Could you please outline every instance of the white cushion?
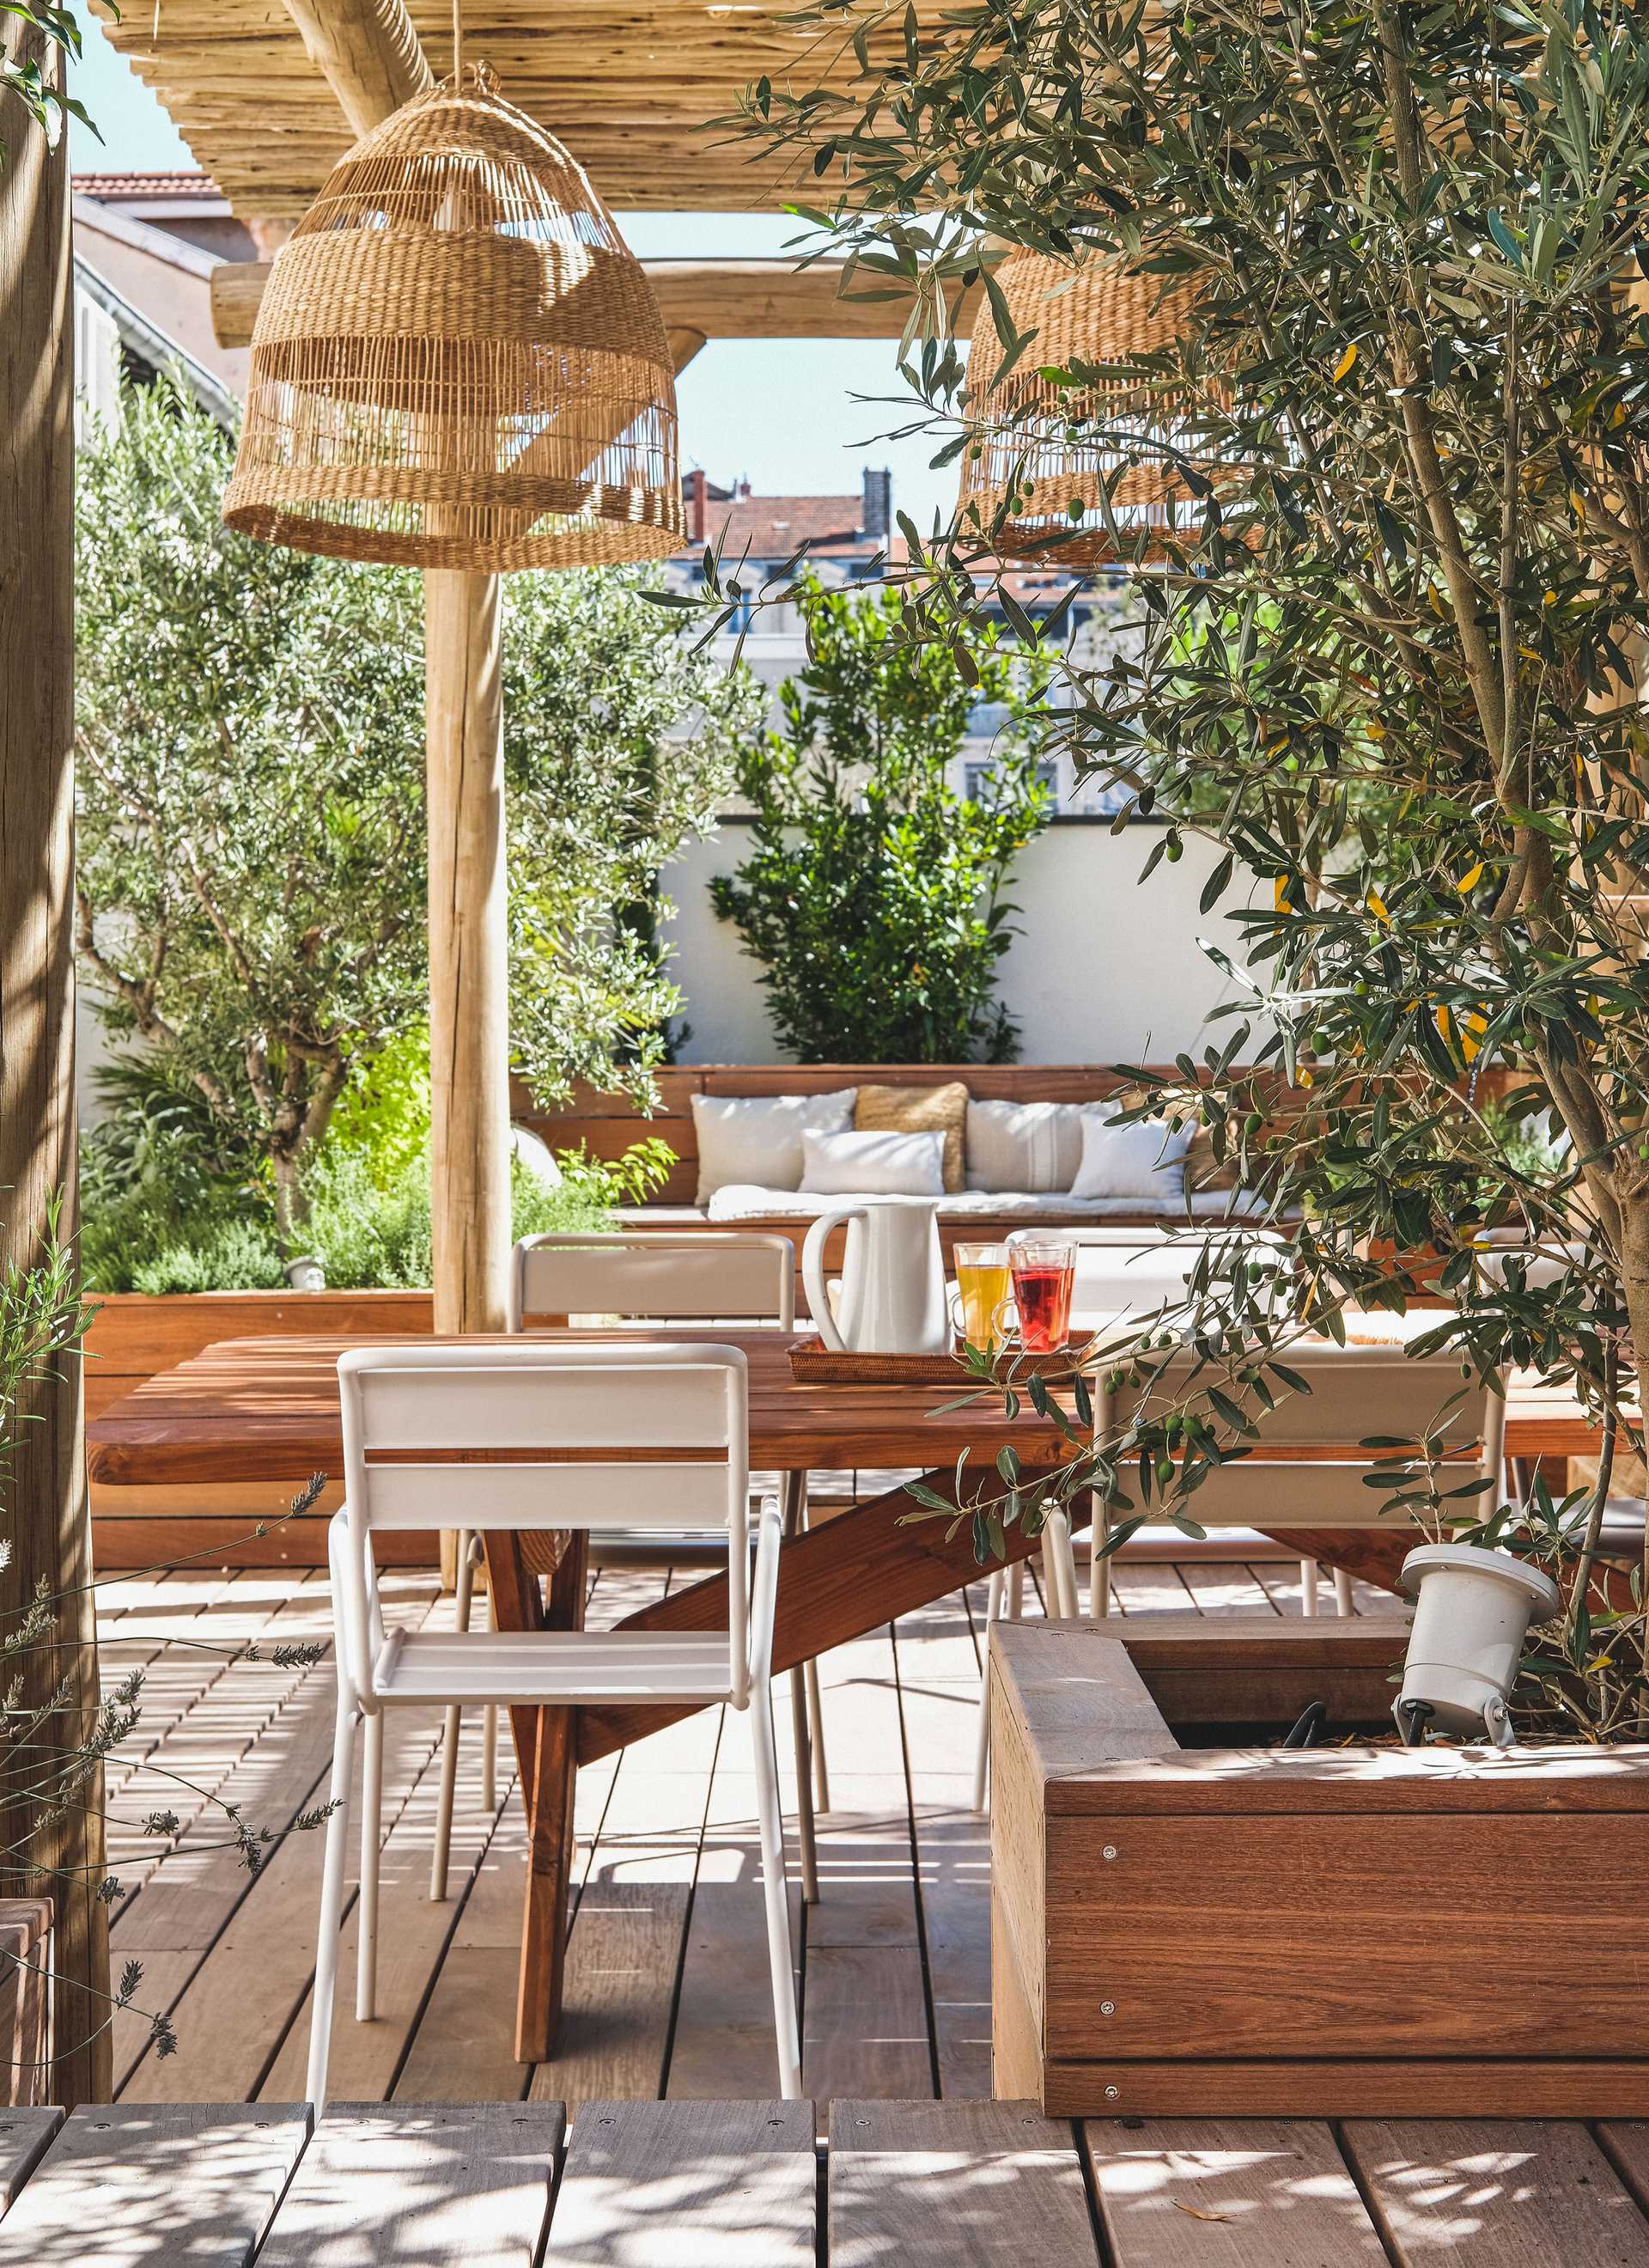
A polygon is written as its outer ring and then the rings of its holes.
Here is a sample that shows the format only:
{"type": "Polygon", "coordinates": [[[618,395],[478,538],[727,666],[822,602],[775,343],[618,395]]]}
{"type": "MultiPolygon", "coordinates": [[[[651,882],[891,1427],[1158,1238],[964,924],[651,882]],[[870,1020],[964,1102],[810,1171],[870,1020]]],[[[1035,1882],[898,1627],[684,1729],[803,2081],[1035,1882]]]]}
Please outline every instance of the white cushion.
{"type": "Polygon", "coordinates": [[[563,1187],[563,1176],[552,1152],[538,1135],[525,1126],[515,1124],[511,1127],[511,1142],[513,1153],[534,1180],[548,1189],[563,1187]]]}
{"type": "Polygon", "coordinates": [[[1183,1204],[1184,1160],[1190,1143],[1190,1128],[1174,1128],[1165,1120],[1151,1118],[1123,1124],[1093,1117],[1084,1120],[1082,1161],[1070,1189],[1072,1197],[1123,1199],[1183,1204]]]}
{"type": "Polygon", "coordinates": [[[801,1189],[811,1195],[943,1197],[944,1133],[866,1130],[828,1134],[804,1133],[801,1189]]]}
{"type": "MultiPolygon", "coordinates": [[[[1264,1218],[1267,1205],[1258,1195],[1246,1191],[1195,1192],[1188,1198],[1076,1197],[1068,1193],[988,1192],[968,1190],[946,1194],[938,1204],[941,1221],[974,1220],[1066,1223],[1123,1223],[1204,1221],[1213,1223],[1264,1218]]],[[[667,1228],[676,1220],[706,1218],[716,1226],[766,1219],[810,1219],[839,1200],[809,1190],[793,1191],[731,1184],[718,1191],[701,1212],[674,1213],[667,1208],[617,1209],[615,1218],[627,1226],[667,1228]]],[[[850,1193],[871,1197],[869,1190],[850,1193]]]]}
{"type": "Polygon", "coordinates": [[[972,1190],[1033,1194],[1069,1190],[1081,1163],[1083,1123],[1086,1116],[1107,1116],[1114,1106],[1101,1104],[1064,1104],[1044,1101],[968,1101],[966,1129],[967,1183],[972,1190]]]}
{"type": "Polygon", "coordinates": [[[799,1187],[803,1163],[802,1138],[805,1131],[838,1132],[850,1128],[858,1089],[852,1087],[820,1094],[766,1096],[714,1096],[695,1094],[691,1098],[699,1158],[697,1203],[703,1206],[724,1185],[755,1183],[792,1192],[799,1187]]]}

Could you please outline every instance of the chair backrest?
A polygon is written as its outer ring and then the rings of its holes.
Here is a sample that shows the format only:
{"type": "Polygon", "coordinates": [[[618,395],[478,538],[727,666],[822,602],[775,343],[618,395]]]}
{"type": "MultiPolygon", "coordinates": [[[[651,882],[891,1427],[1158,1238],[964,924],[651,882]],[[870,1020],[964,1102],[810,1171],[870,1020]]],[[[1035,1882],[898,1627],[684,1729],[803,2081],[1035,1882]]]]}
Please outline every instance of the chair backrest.
{"type": "Polygon", "coordinates": [[[1146,1227],[1108,1226],[1015,1230],[1007,1240],[1010,1248],[1021,1242],[1052,1241],[1071,1244],[1076,1249],[1071,1312],[1072,1323],[1085,1326],[1111,1316],[1148,1315],[1167,1305],[1178,1304],[1204,1251],[1211,1244],[1222,1251],[1238,1239],[1257,1249],[1281,1250],[1284,1241],[1271,1233],[1225,1224],[1209,1229],[1172,1233],[1146,1227]]]}
{"type": "Polygon", "coordinates": [[[517,1244],[512,1257],[509,1327],[513,1332],[533,1328],[534,1321],[578,1314],[612,1314],[633,1320],[761,1318],[791,1329],[794,1322],[795,1256],[791,1241],[783,1236],[747,1233],[560,1232],[528,1238],[517,1244]]]}
{"type": "MultiPolygon", "coordinates": [[[[372,1530],[549,1530],[615,1526],[663,1532],[725,1525],[729,1535],[730,1638],[734,1689],[741,1690],[747,1626],[747,1374],[743,1352],[730,1346],[637,1344],[593,1345],[523,1338],[518,1344],[418,1343],[350,1350],[338,1359],[347,1505],[353,1563],[364,1569],[372,1530]]],[[[369,1659],[363,1604],[357,1660],[369,1659]]]]}
{"type": "MultiPolygon", "coordinates": [[[[1203,1524],[1329,1528],[1377,1525],[1383,1518],[1384,1492],[1364,1483],[1388,1451],[1360,1447],[1370,1437],[1421,1438],[1438,1431],[1454,1476],[1445,1487],[1465,1485],[1476,1474],[1499,1486],[1504,1440],[1505,1403],[1479,1381],[1464,1379],[1457,1354],[1410,1358],[1392,1346],[1302,1348],[1294,1344],[1279,1357],[1312,1389],[1305,1395],[1270,1381],[1279,1399],[1273,1411],[1255,1414],[1260,1431],[1247,1456],[1211,1474],[1196,1491],[1186,1507],[1203,1524]]],[[[1102,1440],[1140,1410],[1167,1410],[1184,1396],[1194,1400],[1203,1383],[1221,1383],[1218,1370],[1205,1368],[1194,1379],[1195,1357],[1149,1358],[1141,1373],[1149,1379],[1143,1389],[1127,1382],[1115,1387],[1102,1370],[1095,1395],[1095,1434],[1102,1440]]],[[[1486,1513],[1491,1501],[1486,1494],[1475,1501],[1459,1498],[1457,1510],[1486,1513]]]]}

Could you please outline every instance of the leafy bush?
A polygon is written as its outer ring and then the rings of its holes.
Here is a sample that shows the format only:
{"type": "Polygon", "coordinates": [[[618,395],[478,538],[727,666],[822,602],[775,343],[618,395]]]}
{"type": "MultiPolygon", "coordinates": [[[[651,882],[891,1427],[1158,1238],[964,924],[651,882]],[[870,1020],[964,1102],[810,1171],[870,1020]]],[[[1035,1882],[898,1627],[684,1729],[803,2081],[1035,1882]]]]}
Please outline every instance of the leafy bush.
{"type": "Polygon", "coordinates": [[[971,682],[948,651],[901,641],[896,596],[825,590],[813,580],[800,591],[809,631],[810,666],[780,688],[784,729],[769,733],[741,761],[740,787],[754,806],[754,850],[734,874],[713,880],[712,903],[765,967],[762,980],[780,1042],[803,1062],[1007,1061],[1017,1052],[1017,1031],[994,994],[997,964],[1012,941],[1013,906],[1003,898],[1012,859],[1051,816],[1051,798],[1036,776],[1047,665],[999,649],[990,629],[973,638],[971,682]],[[987,799],[976,803],[960,795],[950,782],[975,703],[1005,706],[987,799]]]}
{"type": "MultiPolygon", "coordinates": [[[[81,1266],[89,1291],[152,1293],[283,1288],[287,1281],[275,1213],[264,1185],[211,1148],[216,1124],[198,1093],[179,1081],[176,1066],[140,1057],[100,1067],[96,1080],[112,1113],[83,1138],[81,1266]]],[[[421,1117],[416,1045],[398,1049],[376,1087],[370,1069],[306,1177],[306,1249],[321,1264],[329,1289],[423,1288],[431,1279],[427,1075],[421,1117]]],[[[653,1137],[608,1165],[577,1150],[561,1156],[562,1186],[551,1189],[517,1161],[512,1169],[512,1234],[600,1227],[615,1204],[642,1200],[662,1181],[673,1160],[666,1145],[653,1137]]]]}

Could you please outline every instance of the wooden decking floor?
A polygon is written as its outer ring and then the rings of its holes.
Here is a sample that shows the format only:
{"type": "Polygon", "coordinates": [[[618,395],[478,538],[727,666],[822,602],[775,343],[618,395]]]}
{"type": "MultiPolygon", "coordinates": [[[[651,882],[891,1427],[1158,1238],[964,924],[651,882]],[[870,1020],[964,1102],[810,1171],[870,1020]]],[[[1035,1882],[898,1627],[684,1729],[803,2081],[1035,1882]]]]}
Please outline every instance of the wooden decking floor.
{"type": "MultiPolygon", "coordinates": [[[[688,1718],[580,1775],[565,2016],[556,2060],[533,2068],[513,2059],[512,2021],[525,1866],[522,1820],[504,1741],[494,1809],[482,1807],[480,1714],[465,1718],[448,1899],[427,1895],[438,1772],[438,1712],[403,1711],[387,1727],[379,2018],[360,2026],[342,1982],[331,2052],[335,2099],[405,2105],[467,2103],[766,2098],[775,2081],[751,1761],[744,1719],[716,1710],[688,1718]]],[[[277,1648],[330,1635],[325,1576],[247,1569],[117,1579],[99,1589],[105,1681],[141,1668],[145,1682],[141,1722],[109,1774],[111,1865],[123,1886],[112,1920],[115,1964],[142,1962],[135,2009],[115,2021],[116,2098],[124,2105],[289,2103],[301,2097],[323,1838],[296,1823],[325,1797],[334,1719],[330,1662],[283,1667],[277,1648]],[[254,1876],[225,1832],[224,1805],[272,1838],[254,1876]],[[174,1812],[181,1831],[166,1845],[143,1831],[150,1814],[174,1812]],[[147,2017],[169,2016],[178,2052],[158,2053],[147,2017]]],[[[983,1611],[983,1585],[836,1651],[821,1662],[832,1807],[819,1821],[821,1902],[803,1915],[791,1857],[807,2093],[820,2101],[987,2098],[990,2088],[988,1828],[969,1808],[983,1611]]],[[[1117,1572],[1117,1604],[1127,1617],[1301,1610],[1297,1562],[1128,1564],[1117,1572]]],[[[657,1593],[667,1572],[606,1568],[593,1579],[589,1620],[610,1621],[657,1593]]],[[[430,1576],[411,1570],[386,1580],[386,1615],[410,1626],[439,1626],[453,1612],[430,1576]]],[[[344,1978],[354,1969],[353,1921],[346,1930],[344,1978]]]]}
{"type": "Polygon", "coordinates": [[[1649,2257],[1649,2127],[1529,2122],[1049,2122],[1032,2103],[858,2100],[831,2105],[824,2147],[817,2149],[811,2102],[591,2101],[567,2123],[560,2102],[336,2105],[313,2126],[304,2105],[140,2105],[0,2113],[0,2268],[1431,2268],[1446,2257],[1461,2268],[1643,2268],[1649,2257]]]}

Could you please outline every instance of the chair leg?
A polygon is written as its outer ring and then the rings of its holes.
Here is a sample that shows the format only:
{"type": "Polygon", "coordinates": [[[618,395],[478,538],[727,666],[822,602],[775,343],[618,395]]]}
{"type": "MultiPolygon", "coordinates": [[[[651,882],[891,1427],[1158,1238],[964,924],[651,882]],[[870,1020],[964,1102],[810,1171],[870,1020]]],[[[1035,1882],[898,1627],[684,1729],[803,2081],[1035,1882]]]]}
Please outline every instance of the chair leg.
{"type": "MultiPolygon", "coordinates": [[[[813,1905],[819,1899],[808,1684],[803,1666],[791,1668],[789,1677],[797,1786],[798,1830],[805,1903],[813,1905]]],[[[800,1533],[806,1519],[807,1475],[799,1470],[782,1474],[780,1491],[784,1539],[791,1540],[800,1533]]]]}
{"type": "Polygon", "coordinates": [[[1343,1618],[1351,1617],[1355,1612],[1352,1594],[1352,1580],[1349,1572],[1343,1568],[1336,1567],[1334,1572],[1334,1585],[1337,1613],[1343,1618]]]}
{"type": "Polygon", "coordinates": [[[769,1687],[764,1684],[752,1694],[749,1709],[755,1756],[764,1894],[781,2092],[785,2100],[800,2096],[800,2053],[778,1786],[778,1771],[769,1687]]]}
{"type": "MultiPolygon", "coordinates": [[[[431,1902],[443,1902],[446,1898],[461,1717],[460,1708],[453,1705],[445,1711],[430,1890],[431,1902]]],[[[454,1624],[460,1633],[468,1630],[473,1594],[476,1538],[466,1530],[458,1535],[458,1558],[454,1624]]]]}
{"type": "Polygon", "coordinates": [[[1101,1549],[1111,1534],[1108,1505],[1101,1503],[1097,1492],[1093,1497],[1093,1513],[1090,1533],[1090,1579],[1089,1609],[1091,1617],[1097,1620],[1110,1616],[1113,1597],[1112,1557],[1101,1549]]]}
{"type": "MultiPolygon", "coordinates": [[[[489,1704],[483,1711],[483,1733],[482,1801],[483,1811],[490,1816],[497,1811],[497,1769],[499,1734],[499,1711],[497,1705],[489,1704]]],[[[496,1601],[489,1591],[489,1627],[496,1632],[497,1627],[496,1601]]]]}
{"type": "Polygon", "coordinates": [[[384,1718],[382,1711],[366,1719],[362,1806],[360,1889],[357,1940],[357,2019],[363,2023],[374,2021],[377,1970],[379,1872],[382,1826],[384,1718]]]}
{"type": "Polygon", "coordinates": [[[1318,1611],[1319,1563],[1313,1558],[1304,1557],[1299,1562],[1302,1589],[1302,1612],[1306,1618],[1316,1618],[1318,1611]]]}
{"type": "MultiPolygon", "coordinates": [[[[817,1812],[828,1813],[831,1806],[820,1680],[817,1659],[811,1656],[804,1665],[809,1720],[809,1737],[813,1771],[813,1804],[817,1812]]],[[[798,1513],[798,1531],[806,1531],[811,1524],[806,1474],[797,1476],[800,1500],[798,1513]]]]}
{"type": "Polygon", "coordinates": [[[997,1567],[990,1575],[987,1597],[985,1633],[986,1647],[977,1719],[973,1808],[981,1814],[986,1809],[989,1771],[989,1641],[990,1626],[1001,1616],[1006,1587],[1005,1571],[997,1567]]]}
{"type": "Polygon", "coordinates": [[[337,1715],[330,1795],[334,1807],[327,1825],[306,2086],[307,2097],[318,2115],[324,2109],[337,1964],[342,1920],[348,1830],[348,1813],[357,1712],[340,1706],[337,1715]]]}
{"type": "Polygon", "coordinates": [[[813,1781],[806,1681],[801,1667],[792,1668],[789,1675],[797,1783],[799,1844],[800,1852],[804,1901],[810,1905],[819,1902],[815,1823],[813,1803],[813,1781]]]}
{"type": "Polygon", "coordinates": [[[809,1741],[813,1773],[813,1806],[817,1812],[827,1813],[830,1810],[830,1796],[820,1683],[817,1658],[809,1658],[803,1667],[809,1717],[809,1741]]]}
{"type": "Polygon", "coordinates": [[[1074,1556],[1068,1517],[1063,1510],[1056,1509],[1049,1513],[1044,1526],[1042,1558],[1049,1583],[1049,1612],[1058,1618],[1076,1620],[1079,1616],[1074,1556]]]}

